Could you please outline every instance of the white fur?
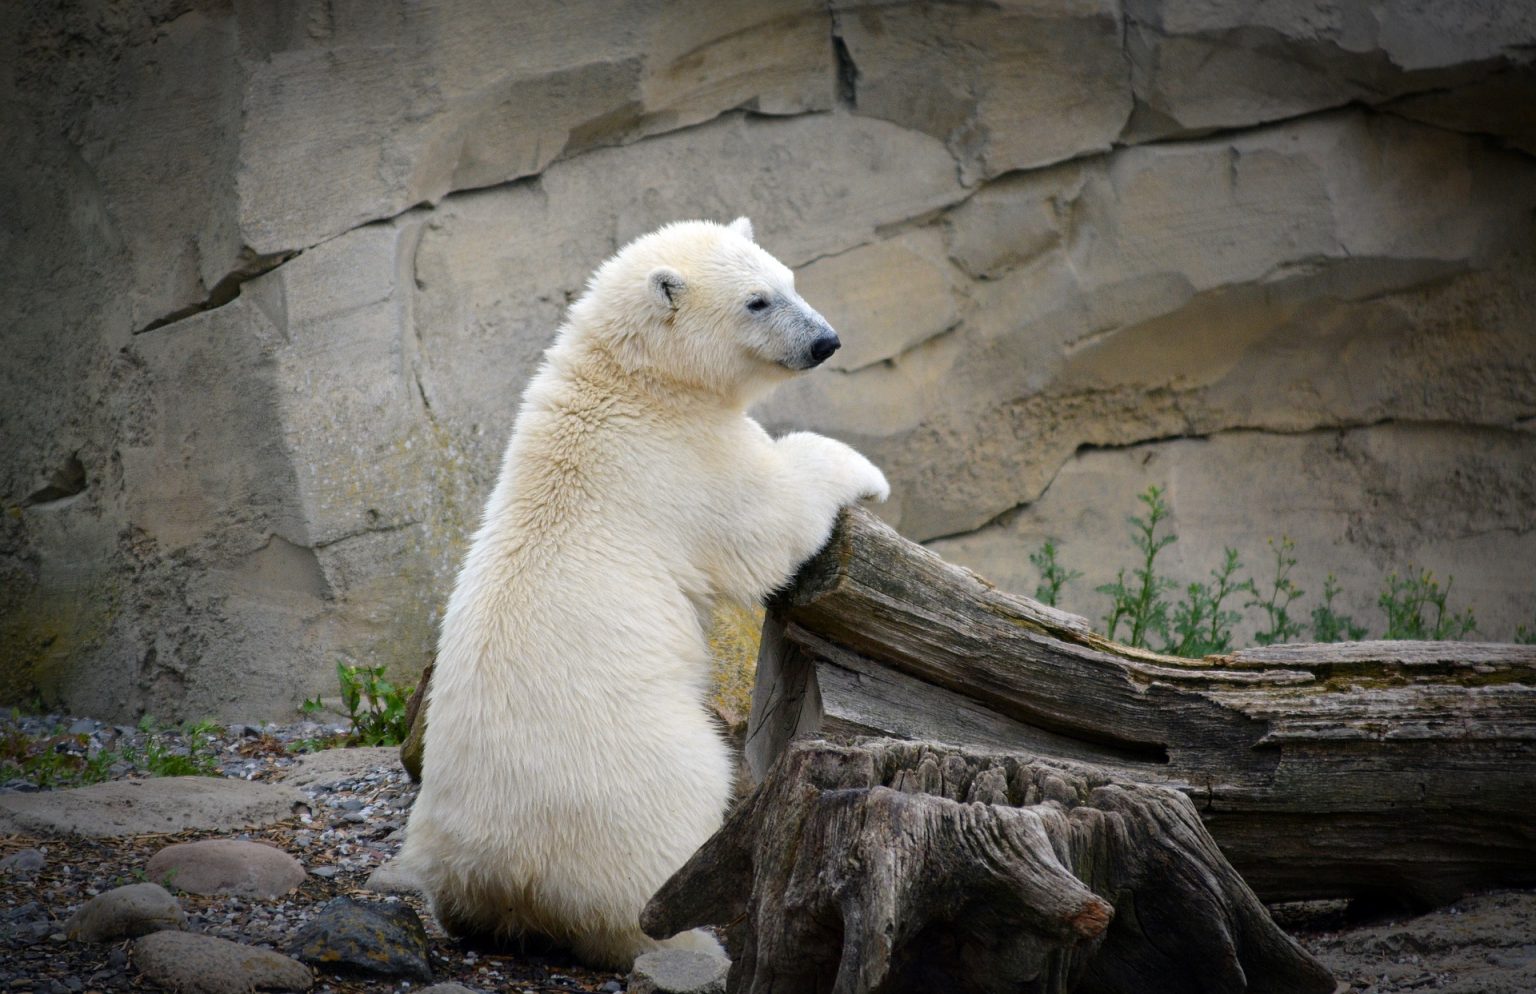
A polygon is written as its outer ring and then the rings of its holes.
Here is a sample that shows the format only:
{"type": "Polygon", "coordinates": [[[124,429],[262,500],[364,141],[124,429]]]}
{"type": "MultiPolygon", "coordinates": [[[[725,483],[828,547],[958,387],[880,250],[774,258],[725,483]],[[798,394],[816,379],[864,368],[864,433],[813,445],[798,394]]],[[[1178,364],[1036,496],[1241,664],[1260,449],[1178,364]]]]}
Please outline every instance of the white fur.
{"type": "Polygon", "coordinates": [[[439,918],[451,932],[552,936],[592,965],[626,969],[635,955],[660,945],[711,948],[714,940],[694,932],[657,944],[638,930],[639,909],[720,824],[732,777],[727,752],[705,711],[709,658],[702,621],[716,597],[758,603],[825,542],[838,509],[863,497],[886,498],[889,486],[877,467],[843,443],[805,432],[774,440],[743,412],[749,402],[786,377],[821,319],[794,294],[791,273],[754,243],[744,219],[727,226],[695,221],[670,225],[627,246],[595,273],[528,388],[494,489],[443,619],[425,742],[423,785],[410,817],[402,863],[421,880],[439,918]],[[744,305],[756,293],[776,301],[772,314],[754,315],[744,305]]]}

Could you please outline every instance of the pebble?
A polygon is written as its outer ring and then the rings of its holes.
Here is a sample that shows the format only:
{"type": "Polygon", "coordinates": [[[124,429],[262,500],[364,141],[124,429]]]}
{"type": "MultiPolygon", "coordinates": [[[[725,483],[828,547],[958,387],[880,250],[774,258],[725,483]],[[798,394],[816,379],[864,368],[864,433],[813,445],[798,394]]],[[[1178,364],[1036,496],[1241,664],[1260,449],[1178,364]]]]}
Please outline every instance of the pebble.
{"type": "Polygon", "coordinates": [[[133,961],[144,978],[167,989],[187,994],[243,994],[258,990],[309,990],[315,982],[311,971],[301,963],[283,954],[214,937],[184,932],[157,932],[139,939],[133,945],[133,961]]]}
{"type": "Polygon", "coordinates": [[[371,873],[364,885],[366,890],[384,894],[416,893],[420,891],[420,885],[415,877],[403,869],[393,860],[388,860],[371,873]]]}
{"type": "Polygon", "coordinates": [[[416,979],[430,982],[429,943],[425,930],[417,914],[407,906],[396,903],[364,903],[343,896],[328,902],[299,932],[290,948],[291,954],[299,960],[330,971],[416,979]]]}
{"type": "Polygon", "coordinates": [[[96,896],[81,906],[65,925],[65,931],[69,938],[88,943],[103,943],[142,936],[155,931],[184,928],[186,916],[175,897],[156,883],[138,883],[112,889],[96,896]]]}
{"type": "Polygon", "coordinates": [[[290,893],[304,881],[306,875],[303,866],[291,855],[273,846],[257,842],[232,839],[210,839],[172,845],[158,851],[148,862],[145,873],[153,881],[166,881],[179,890],[198,895],[236,895],[270,899],[290,893]]]}
{"type": "Polygon", "coordinates": [[[46,866],[46,858],[40,850],[33,848],[18,851],[0,859],[0,873],[13,874],[20,876],[29,876],[38,872],[46,866]]]}
{"type": "Polygon", "coordinates": [[[729,960],[721,955],[691,950],[665,949],[643,954],[636,959],[629,980],[629,994],[724,994],[729,960]]]}

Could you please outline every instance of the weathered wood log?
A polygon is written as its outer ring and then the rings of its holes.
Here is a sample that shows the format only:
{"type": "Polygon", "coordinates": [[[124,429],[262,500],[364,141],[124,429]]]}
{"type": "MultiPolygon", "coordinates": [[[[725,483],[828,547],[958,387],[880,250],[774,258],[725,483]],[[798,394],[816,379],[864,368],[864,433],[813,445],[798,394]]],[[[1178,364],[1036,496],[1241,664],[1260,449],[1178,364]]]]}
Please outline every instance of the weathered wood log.
{"type": "Polygon", "coordinates": [[[769,607],[748,734],[748,761],[759,777],[796,737],[870,734],[994,746],[1098,764],[1116,778],[1173,786],[1189,795],[1224,853],[1260,895],[1270,900],[1392,895],[1422,904],[1440,903],[1474,887],[1536,884],[1536,647],[1464,643],[1385,642],[1277,646],[1188,661],[1118,645],[1092,632],[1084,620],[1008,593],[901,537],[863,510],[846,511],[829,545],[803,568],[792,586],[769,607]]]}
{"type": "Polygon", "coordinates": [[[642,914],[642,928],[659,939],[699,925],[735,922],[728,990],[750,994],[858,994],[944,991],[1131,994],[1331,993],[1335,983],[1322,967],[1274,925],[1262,905],[1218,851],[1186,796],[1165,788],[1115,782],[1090,767],[930,744],[873,740],[846,747],[813,740],[796,743],[726,823],[656,895],[642,914]]]}
{"type": "Polygon", "coordinates": [[[405,718],[408,732],[400,747],[402,765],[413,782],[421,782],[426,725],[428,708],[427,704],[432,675],[435,668],[435,654],[423,669],[407,706],[405,718]]]}

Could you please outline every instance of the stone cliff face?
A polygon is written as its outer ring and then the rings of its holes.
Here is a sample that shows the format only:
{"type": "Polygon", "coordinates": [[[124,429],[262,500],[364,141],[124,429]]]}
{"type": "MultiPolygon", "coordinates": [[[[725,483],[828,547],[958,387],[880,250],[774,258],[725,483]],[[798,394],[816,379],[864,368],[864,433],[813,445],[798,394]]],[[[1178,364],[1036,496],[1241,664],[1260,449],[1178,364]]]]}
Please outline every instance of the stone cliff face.
{"type": "Polygon", "coordinates": [[[1340,574],[1344,607],[1367,617],[1382,573],[1419,564],[1456,577],[1454,597],[1477,605],[1482,635],[1502,639],[1536,610],[1536,8],[1528,4],[1012,0],[996,5],[773,2],[229,2],[10,4],[0,11],[0,269],[0,453],[0,691],[101,714],[276,716],[333,684],[336,657],[419,667],[529,374],[591,267],[628,239],[672,218],[748,216],[849,344],[831,366],[770,399],[764,421],[837,433],[886,467],[897,495],[884,513],[904,531],[1009,587],[1033,589],[1027,555],[1049,534],[1084,574],[1066,606],[1097,614],[1092,588],[1128,561],[1123,519],[1147,483],[1167,485],[1181,541],[1167,553],[1171,575],[1195,580],[1232,544],[1258,569],[1268,535],[1292,537],[1309,594],[1329,568],[1340,574]]]}

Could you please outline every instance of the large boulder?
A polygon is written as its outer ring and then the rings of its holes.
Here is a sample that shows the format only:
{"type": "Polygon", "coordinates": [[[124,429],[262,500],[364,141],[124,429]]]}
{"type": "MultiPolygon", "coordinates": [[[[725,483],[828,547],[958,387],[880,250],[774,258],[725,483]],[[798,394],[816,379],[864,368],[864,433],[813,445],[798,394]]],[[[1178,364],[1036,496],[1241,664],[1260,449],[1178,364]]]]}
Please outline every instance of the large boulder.
{"type": "MultiPolygon", "coordinates": [[[[1518,491],[1533,388],[1532,211],[1536,20],[1526,4],[1209,3],[1163,0],[942,4],[724,0],[702,17],[687,3],[540,3],[511,13],[468,0],[356,5],[89,1],[0,7],[0,129],[13,140],[0,167],[0,322],[7,330],[0,413],[0,697],[110,715],[285,717],[304,698],[333,693],[336,659],[387,665],[404,682],[428,660],[442,603],[493,478],[523,385],[591,269],[624,241],[674,218],[752,216],[763,244],[798,269],[805,296],[835,321],[847,345],[827,368],[780,393],[758,412],[773,428],[820,427],[867,449],[895,484],[886,515],[914,538],[1002,533],[1080,453],[1249,429],[1267,437],[1388,422],[1422,425],[1421,446],[1443,454],[1466,429],[1515,432],[1509,461],[1487,464],[1479,504],[1497,519],[1518,491]]],[[[1501,586],[1485,633],[1501,637],[1530,614],[1501,586]]],[[[1406,490],[1373,495],[1373,516],[1417,521],[1406,490]]],[[[1301,529],[1297,547],[1331,548],[1324,530],[1301,529]]],[[[1457,554],[1446,568],[1502,578],[1457,554]]]]}
{"type": "Polygon", "coordinates": [[[258,782],[210,777],[166,777],[143,780],[120,780],[83,787],[33,793],[0,794],[0,832],[39,837],[66,836],[110,838],[202,830],[256,828],[289,820],[308,806],[309,798],[294,788],[258,782]]]}

